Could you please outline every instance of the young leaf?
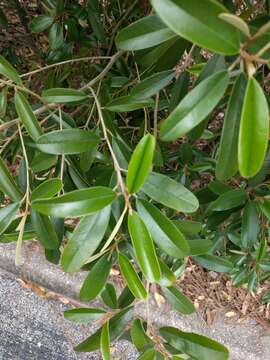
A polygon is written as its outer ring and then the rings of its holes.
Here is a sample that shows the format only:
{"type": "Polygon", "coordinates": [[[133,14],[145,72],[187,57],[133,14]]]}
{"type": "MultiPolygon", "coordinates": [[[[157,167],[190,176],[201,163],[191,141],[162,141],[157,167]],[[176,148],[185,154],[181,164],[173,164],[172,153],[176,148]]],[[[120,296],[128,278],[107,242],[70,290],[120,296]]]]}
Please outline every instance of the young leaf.
{"type": "Polygon", "coordinates": [[[87,215],[98,211],[104,208],[113,202],[116,196],[115,192],[109,188],[100,186],[92,187],[92,188],[76,190],[65,194],[56,198],[36,200],[32,202],[32,207],[43,214],[58,217],[64,217],[68,216],[72,217],[81,216],[87,215]]]}
{"type": "Polygon", "coordinates": [[[109,321],[107,321],[103,326],[102,328],[100,340],[100,346],[102,357],[103,360],[109,360],[111,359],[110,352],[110,344],[109,325],[109,321]]]}
{"type": "Polygon", "coordinates": [[[6,206],[0,209],[0,235],[4,232],[15,218],[19,209],[20,205],[19,203],[15,203],[7,205],[6,206]]]}
{"type": "Polygon", "coordinates": [[[247,80],[245,75],[243,72],[237,79],[232,91],[226,112],[223,126],[219,149],[219,151],[216,169],[216,175],[219,180],[223,181],[228,179],[236,174],[238,170],[238,159],[237,155],[238,139],[242,107],[247,80]]]}
{"type": "Polygon", "coordinates": [[[15,181],[10,173],[8,168],[0,156],[0,190],[14,201],[17,202],[21,200],[23,196],[15,181]]]}
{"type": "Polygon", "coordinates": [[[248,178],[256,175],[259,171],[263,164],[268,144],[269,130],[269,111],[267,101],[263,90],[255,78],[251,77],[248,82],[245,95],[242,112],[239,132],[238,155],[239,169],[242,176],[248,178]]]}
{"type": "Polygon", "coordinates": [[[62,189],[63,185],[61,180],[57,178],[53,178],[47,180],[43,182],[34,189],[31,196],[31,200],[33,201],[37,199],[41,199],[53,197],[55,195],[62,189]]]}
{"type": "Polygon", "coordinates": [[[134,210],[128,217],[128,227],[132,242],[134,248],[137,261],[144,275],[149,281],[154,282],[159,282],[161,274],[159,263],[157,258],[153,242],[147,228],[142,220],[134,210]]]}
{"type": "Polygon", "coordinates": [[[22,82],[19,75],[16,70],[4,57],[0,55],[0,74],[11,80],[15,83],[17,84],[21,84],[22,82]]]}
{"type": "Polygon", "coordinates": [[[79,323],[86,323],[99,320],[106,315],[106,311],[102,309],[96,308],[77,308],[69,310],[64,311],[64,316],[67,320],[79,323]]]}
{"type": "Polygon", "coordinates": [[[174,223],[165,216],[160,210],[150,203],[144,200],[137,200],[137,206],[138,212],[141,217],[144,221],[148,228],[154,242],[165,252],[172,257],[181,258],[189,253],[189,247],[187,242],[182,234],[174,224],[174,223]]]}
{"type": "Polygon", "coordinates": [[[127,187],[130,194],[137,192],[141,187],[145,181],[146,178],[151,169],[153,160],[155,145],[155,138],[150,134],[146,134],[140,141],[136,147],[131,158],[128,166],[127,181],[127,187]]]}
{"type": "Polygon", "coordinates": [[[216,106],[224,94],[229,82],[228,71],[219,71],[204,80],[191,91],[187,94],[177,107],[173,111],[166,120],[162,123],[160,131],[160,137],[162,141],[173,141],[189,132],[206,118],[216,106]]]}
{"type": "Polygon", "coordinates": [[[157,93],[169,84],[171,80],[175,77],[175,72],[171,70],[168,70],[161,72],[153,75],[141,81],[131,90],[130,95],[133,98],[142,100],[150,97],[156,94],[157,93]]]}
{"type": "Polygon", "coordinates": [[[225,8],[215,0],[204,0],[198,3],[198,0],[191,0],[187,1],[183,0],[165,0],[161,1],[157,0],[150,0],[154,9],[163,22],[173,31],[182,37],[187,39],[200,46],[200,47],[207,48],[215,52],[228,55],[233,55],[238,53],[240,49],[240,39],[238,31],[234,27],[220,19],[218,16],[222,13],[226,12],[225,8]]]}
{"type": "Polygon", "coordinates": [[[152,171],[147,178],[142,188],[143,192],[156,201],[168,207],[184,213],[190,213],[194,212],[198,209],[199,205],[197,198],[187,189],[181,184],[165,175],[153,172],[152,171]]]}
{"type": "Polygon", "coordinates": [[[245,206],[243,213],[242,220],[241,239],[241,243],[244,249],[251,249],[253,246],[258,240],[258,236],[260,229],[259,214],[257,204],[255,201],[248,201],[245,206]]]}
{"type": "Polygon", "coordinates": [[[134,269],[128,258],[123,254],[119,253],[118,256],[118,260],[121,272],[126,281],[129,288],[135,297],[141,299],[146,299],[147,295],[147,293],[137,273],[134,269]]]}
{"type": "Polygon", "coordinates": [[[98,260],[92,268],[87,276],[84,281],[80,291],[80,299],[84,301],[89,301],[95,299],[103,289],[109,275],[111,268],[112,264],[111,260],[107,260],[107,254],[98,260]]]}
{"type": "Polygon", "coordinates": [[[211,255],[201,255],[203,256],[198,256],[194,257],[194,260],[207,269],[212,271],[219,272],[229,272],[233,269],[233,265],[229,260],[224,257],[211,255]]]}
{"type": "Polygon", "coordinates": [[[40,136],[37,140],[36,147],[41,151],[45,153],[52,154],[76,154],[85,152],[90,149],[95,147],[99,143],[99,139],[97,135],[90,131],[83,130],[79,129],[65,129],[63,130],[58,130],[50,132],[40,136]]]}
{"type": "Polygon", "coordinates": [[[29,27],[32,32],[37,33],[41,32],[45,30],[50,27],[53,23],[54,22],[54,18],[50,16],[45,15],[41,15],[33,18],[29,24],[29,27]]]}
{"type": "Polygon", "coordinates": [[[118,33],[115,40],[118,48],[124,50],[133,51],[152,47],[159,44],[164,42],[174,37],[175,35],[171,30],[167,28],[157,15],[151,15],[143,18],[123,29],[118,33]]]}
{"type": "Polygon", "coordinates": [[[136,99],[129,95],[125,95],[127,96],[122,96],[114,99],[110,102],[107,104],[106,109],[107,109],[113,112],[127,112],[136,110],[141,109],[145,107],[149,107],[154,105],[154,101],[150,98],[151,99],[136,99]]]}
{"type": "MultiPolygon", "coordinates": [[[[122,310],[110,319],[109,326],[109,332],[110,338],[112,342],[122,334],[125,330],[132,317],[133,313],[133,307],[129,307],[122,310]]],[[[85,352],[89,352],[97,350],[100,346],[101,328],[100,329],[77,346],[75,347],[74,351],[85,352]]]]}
{"type": "Polygon", "coordinates": [[[195,359],[206,360],[229,360],[229,352],[227,348],[223,345],[211,339],[204,336],[193,333],[184,332],[172,327],[164,327],[160,329],[160,333],[163,338],[172,346],[180,352],[186,354],[195,359]]]}
{"type": "Polygon", "coordinates": [[[165,296],[168,301],[173,307],[173,308],[181,313],[186,315],[191,314],[195,312],[195,308],[192,302],[183,294],[177,289],[173,287],[163,287],[162,290],[165,296]]]}
{"type": "Polygon", "coordinates": [[[37,235],[37,237],[42,246],[47,249],[56,249],[59,247],[59,243],[55,228],[49,217],[41,214],[32,209],[31,214],[31,221],[34,229],[37,235]]]}
{"type": "Polygon", "coordinates": [[[88,95],[81,91],[69,88],[52,88],[50,89],[44,90],[42,93],[42,98],[48,102],[51,103],[67,103],[85,100],[86,99],[88,98],[88,95]]]}
{"type": "Polygon", "coordinates": [[[95,251],[102,240],[106,231],[110,217],[110,206],[105,207],[105,208],[98,212],[88,216],[81,219],[64,249],[61,260],[61,264],[65,272],[72,272],[79,271],[81,267],[85,264],[95,251]]]}

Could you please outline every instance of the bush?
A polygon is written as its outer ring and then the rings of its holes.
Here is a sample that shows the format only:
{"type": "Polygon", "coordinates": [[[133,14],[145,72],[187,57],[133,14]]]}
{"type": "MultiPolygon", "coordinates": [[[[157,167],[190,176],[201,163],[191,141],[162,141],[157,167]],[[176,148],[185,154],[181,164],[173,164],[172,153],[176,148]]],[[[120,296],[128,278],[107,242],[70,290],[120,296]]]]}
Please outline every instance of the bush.
{"type": "MultiPolygon", "coordinates": [[[[3,205],[0,211],[0,242],[17,241],[16,264],[20,266],[22,241],[36,238],[44,248],[47,260],[61,265],[66,272],[89,271],[81,289],[81,300],[90,301],[100,296],[108,311],[100,308],[82,308],[65,311],[65,318],[80,322],[100,320],[100,329],[76,347],[77,351],[94,351],[100,348],[103,359],[110,359],[110,342],[125,336],[127,329],[141,359],[180,359],[184,353],[195,360],[228,359],[228,351],[223,345],[197,334],[183,332],[171,327],[154,328],[139,318],[131,321],[134,303],[148,300],[150,292],[157,291],[177,310],[184,314],[195,312],[194,304],[174,285],[184,270],[186,257],[213,271],[230,273],[235,286],[246,285],[253,294],[262,282],[270,277],[270,265],[268,251],[268,222],[270,218],[269,164],[270,156],[268,148],[269,126],[268,91],[270,48],[269,5],[254,4],[250,1],[242,2],[238,9],[232,0],[151,0],[151,6],[146,2],[88,1],[83,4],[73,1],[43,0],[40,15],[32,17],[29,25],[35,45],[40,41],[43,45],[35,54],[37,63],[25,73],[2,56],[0,60],[1,85],[0,108],[2,120],[1,132],[0,185],[3,205]],[[119,270],[127,285],[119,296],[109,278],[112,269],[119,270]]],[[[8,28],[8,19],[2,10],[1,17],[2,27],[8,28]]],[[[269,301],[270,293],[265,293],[263,302],[269,301]]]]}

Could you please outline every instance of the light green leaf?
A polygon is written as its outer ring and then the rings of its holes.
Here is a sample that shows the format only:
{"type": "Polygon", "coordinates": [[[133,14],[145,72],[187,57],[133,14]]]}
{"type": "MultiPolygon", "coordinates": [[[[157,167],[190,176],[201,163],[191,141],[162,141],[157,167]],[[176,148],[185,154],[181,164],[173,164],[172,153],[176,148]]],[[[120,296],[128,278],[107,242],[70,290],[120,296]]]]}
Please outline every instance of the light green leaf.
{"type": "Polygon", "coordinates": [[[104,360],[109,360],[111,359],[110,352],[110,342],[109,325],[109,321],[107,321],[103,326],[102,328],[100,340],[100,346],[102,358],[104,360]]]}
{"type": "Polygon", "coordinates": [[[118,260],[121,272],[126,281],[128,286],[130,290],[136,298],[142,299],[146,299],[147,295],[147,293],[137,273],[134,269],[128,258],[123,254],[119,253],[118,256],[118,260]]]}
{"type": "Polygon", "coordinates": [[[110,272],[112,264],[111,260],[107,260],[107,254],[98,260],[92,268],[87,276],[84,281],[80,291],[80,299],[84,301],[89,301],[94,299],[97,297],[104,287],[110,272]]]}
{"type": "Polygon", "coordinates": [[[69,310],[64,311],[64,315],[65,319],[78,323],[86,323],[99,320],[106,315],[106,311],[102,309],[96,308],[77,308],[69,310]]]}
{"type": "Polygon", "coordinates": [[[100,211],[91,215],[85,217],[81,219],[79,224],[76,227],[72,235],[64,249],[61,260],[61,264],[63,267],[64,271],[69,272],[79,271],[80,269],[87,261],[93,254],[102,240],[106,231],[108,224],[110,216],[110,207],[108,206],[100,211]]]}
{"type": "Polygon", "coordinates": [[[123,29],[118,33],[115,40],[118,48],[121,49],[131,51],[149,48],[164,42],[169,39],[173,38],[175,35],[171,30],[166,27],[162,21],[160,21],[159,17],[155,15],[151,15],[143,18],[123,29]]]}
{"type": "Polygon", "coordinates": [[[53,23],[54,22],[54,18],[50,16],[44,15],[39,15],[41,16],[37,16],[32,19],[29,25],[30,30],[35,33],[38,33],[43,31],[50,27],[53,23]]]}
{"type": "Polygon", "coordinates": [[[181,258],[189,253],[189,247],[187,242],[182,234],[171,220],[168,219],[160,210],[150,203],[144,200],[137,200],[137,206],[138,212],[140,216],[144,221],[155,243],[165,252],[172,257],[181,258]]]}
{"type": "Polygon", "coordinates": [[[88,98],[88,95],[83,92],[79,90],[68,88],[53,88],[45,90],[42,93],[42,98],[48,102],[51,103],[67,103],[85,100],[86,99],[88,98]]]}
{"type": "Polygon", "coordinates": [[[172,346],[180,352],[186,354],[195,359],[202,360],[229,360],[229,352],[227,348],[223,345],[211,339],[201,335],[193,333],[184,332],[172,327],[164,327],[160,329],[160,333],[163,338],[172,346]]]}
{"type": "Polygon", "coordinates": [[[219,15],[228,11],[221,4],[214,0],[204,0],[199,2],[196,0],[162,0],[150,0],[154,9],[163,22],[173,31],[179,35],[189,40],[203,48],[207,48],[215,52],[228,55],[233,55],[238,53],[240,49],[240,40],[239,33],[234,27],[220,19],[219,15]]]}
{"type": "Polygon", "coordinates": [[[17,71],[4,57],[0,55],[0,74],[11,80],[15,83],[17,84],[21,84],[22,82],[19,75],[17,71]]]}
{"type": "Polygon", "coordinates": [[[23,196],[15,181],[10,173],[8,168],[0,156],[0,190],[14,201],[17,202],[21,200],[23,196]]]}
{"type": "Polygon", "coordinates": [[[242,176],[248,178],[256,175],[262,167],[264,160],[267,148],[269,133],[269,111],[267,101],[263,90],[255,78],[251,77],[248,82],[245,95],[242,112],[239,132],[238,155],[239,169],[242,176]]]}
{"type": "Polygon", "coordinates": [[[152,96],[159,92],[161,90],[168,85],[175,76],[175,72],[171,70],[165,70],[167,71],[160,72],[153,75],[141,81],[131,90],[130,95],[132,98],[137,99],[143,100],[152,96]]]}
{"type": "Polygon", "coordinates": [[[137,192],[142,186],[152,167],[155,145],[155,138],[150,134],[146,134],[140,141],[136,147],[133,153],[128,166],[127,181],[127,187],[130,194],[137,192]]]}
{"type": "Polygon", "coordinates": [[[79,129],[65,129],[63,130],[58,130],[50,132],[40,136],[37,140],[36,147],[41,151],[45,153],[52,154],[76,154],[85,152],[90,149],[95,147],[99,142],[99,138],[93,132],[79,129]]]}
{"type": "Polygon", "coordinates": [[[147,228],[142,220],[134,210],[128,217],[128,227],[134,249],[137,261],[144,275],[149,281],[154,282],[159,282],[161,274],[159,263],[157,258],[154,246],[153,241],[149,233],[147,228]]]}
{"type": "Polygon", "coordinates": [[[92,187],[92,188],[76,190],[65,194],[56,198],[36,200],[32,202],[32,207],[43,214],[58,217],[73,217],[82,216],[94,213],[104,208],[113,202],[116,196],[115,192],[109,188],[100,186],[92,187]]]}
{"type": "Polygon", "coordinates": [[[195,312],[195,308],[192,302],[182,293],[177,289],[173,287],[163,287],[162,290],[165,296],[168,301],[173,307],[173,308],[181,313],[186,315],[191,314],[195,312]]]}
{"type": "Polygon", "coordinates": [[[33,201],[37,199],[41,199],[53,197],[55,195],[62,189],[63,185],[61,180],[57,178],[53,178],[47,180],[43,182],[34,189],[31,196],[31,200],[33,201]]]}
{"type": "Polygon", "coordinates": [[[211,112],[216,106],[224,94],[229,82],[228,71],[219,71],[204,80],[191,91],[187,94],[177,107],[173,111],[166,120],[162,123],[160,131],[160,137],[162,141],[173,141],[187,133],[203,121],[211,112]]]}
{"type": "Polygon", "coordinates": [[[168,207],[184,213],[190,213],[194,212],[198,209],[199,205],[197,198],[193,194],[192,192],[187,189],[181,184],[165,175],[154,172],[150,173],[143,186],[142,191],[150,197],[156,201],[168,207]]]}
{"type": "Polygon", "coordinates": [[[216,169],[216,175],[219,180],[227,180],[236,174],[238,170],[238,160],[237,153],[239,130],[242,107],[247,80],[245,75],[243,72],[237,79],[232,91],[226,112],[223,126],[219,149],[219,151],[216,169]]]}
{"type": "Polygon", "coordinates": [[[150,98],[151,99],[136,99],[129,95],[125,95],[114,99],[110,102],[108,104],[105,109],[107,109],[114,112],[127,112],[136,110],[141,109],[145,107],[150,107],[154,105],[154,101],[150,98]]]}
{"type": "Polygon", "coordinates": [[[4,206],[6,207],[0,208],[0,235],[7,229],[10,224],[15,218],[20,207],[20,204],[18,203],[14,203],[4,206]]]}
{"type": "Polygon", "coordinates": [[[233,14],[223,13],[219,15],[219,18],[230,24],[239,30],[247,37],[251,37],[251,34],[249,28],[247,24],[243,19],[238,16],[237,16],[233,14]]]}

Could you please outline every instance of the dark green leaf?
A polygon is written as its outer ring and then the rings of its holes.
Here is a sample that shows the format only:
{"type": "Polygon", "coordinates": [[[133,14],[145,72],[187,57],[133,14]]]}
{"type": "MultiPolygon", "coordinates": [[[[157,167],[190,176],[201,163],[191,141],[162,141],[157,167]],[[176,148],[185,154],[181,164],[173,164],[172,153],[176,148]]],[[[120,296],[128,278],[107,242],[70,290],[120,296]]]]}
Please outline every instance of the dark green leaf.
{"type": "Polygon", "coordinates": [[[84,301],[89,301],[94,299],[97,297],[104,287],[110,272],[112,264],[111,260],[107,260],[107,254],[97,261],[85,279],[81,288],[80,293],[80,299],[84,301]]]}
{"type": "Polygon", "coordinates": [[[101,294],[101,297],[104,303],[105,304],[112,309],[117,309],[118,307],[118,303],[117,296],[115,288],[111,283],[107,283],[104,289],[101,294]]]}
{"type": "Polygon", "coordinates": [[[128,227],[132,242],[135,252],[136,258],[141,269],[144,275],[149,281],[154,282],[159,282],[161,274],[159,265],[155,250],[152,239],[149,233],[147,228],[142,220],[134,210],[128,217],[128,227]]]}
{"type": "Polygon", "coordinates": [[[86,189],[82,189],[73,191],[63,195],[56,198],[36,200],[32,202],[32,207],[38,211],[46,215],[51,215],[57,217],[64,217],[68,216],[72,217],[81,216],[87,215],[98,211],[104,208],[113,202],[116,196],[115,192],[108,188],[99,186],[86,189]]]}
{"type": "Polygon", "coordinates": [[[211,210],[216,211],[222,211],[231,209],[239,206],[243,206],[247,200],[246,192],[242,189],[236,189],[234,190],[228,191],[218,197],[218,199],[214,201],[211,205],[211,210]]]}
{"type": "Polygon", "coordinates": [[[15,218],[20,207],[20,204],[18,203],[14,203],[4,206],[6,207],[0,208],[0,235],[4,232],[15,218]]]}
{"type": "Polygon", "coordinates": [[[197,198],[187,189],[181,184],[165,175],[154,172],[150,173],[143,186],[142,191],[150,197],[156,201],[162,204],[178,211],[186,213],[190,213],[194,212],[198,209],[199,205],[197,198]]]}
{"type": "Polygon", "coordinates": [[[16,70],[4,57],[0,55],[0,74],[11,80],[15,83],[17,84],[21,84],[22,82],[19,75],[16,70]]]}
{"type": "Polygon", "coordinates": [[[96,308],[77,308],[65,311],[64,314],[65,319],[66,319],[70,321],[81,323],[86,323],[99,320],[106,315],[106,311],[102,309],[96,308]]]}
{"type": "Polygon", "coordinates": [[[21,192],[11,174],[8,168],[0,156],[0,190],[6,195],[16,202],[20,201],[23,197],[21,192]]]}
{"type": "Polygon", "coordinates": [[[214,0],[204,0],[198,3],[198,0],[191,0],[187,1],[183,0],[165,0],[161,1],[157,0],[151,0],[154,9],[163,21],[172,31],[202,47],[207,48],[215,52],[229,55],[233,55],[238,53],[240,49],[240,41],[239,32],[229,24],[225,22],[218,17],[221,13],[227,12],[226,8],[214,0]]]}
{"type": "Polygon", "coordinates": [[[108,206],[100,211],[91,215],[85,217],[81,219],[64,249],[62,256],[61,263],[65,272],[72,272],[77,271],[84,265],[93,254],[102,240],[106,231],[108,224],[110,216],[110,207],[108,206]]]}
{"type": "Polygon", "coordinates": [[[50,16],[44,15],[39,15],[41,16],[37,16],[32,19],[29,25],[30,30],[35,33],[38,33],[43,31],[50,27],[53,23],[54,22],[54,18],[50,16]]]}
{"type": "Polygon", "coordinates": [[[141,187],[144,183],[152,167],[155,145],[155,138],[150,134],[146,134],[140,141],[136,147],[131,158],[128,166],[127,181],[127,187],[130,194],[137,192],[141,187]]]}
{"type": "Polygon", "coordinates": [[[42,246],[47,249],[56,249],[59,247],[59,243],[55,228],[49,217],[38,213],[38,212],[32,209],[31,214],[31,221],[34,229],[37,235],[37,237],[42,246]]]}
{"type": "Polygon", "coordinates": [[[166,298],[173,308],[183,314],[191,314],[195,312],[195,308],[192,302],[182,293],[177,289],[173,287],[163,287],[162,290],[166,298]]]}
{"type": "Polygon", "coordinates": [[[56,50],[63,46],[64,40],[64,38],[62,25],[56,22],[50,28],[48,36],[50,45],[52,49],[52,50],[56,50]]]}
{"type": "Polygon", "coordinates": [[[244,249],[251,249],[253,246],[258,240],[258,236],[260,229],[259,214],[257,204],[255,201],[248,201],[245,206],[243,213],[242,220],[241,239],[241,243],[244,249]]]}
{"type": "Polygon", "coordinates": [[[107,109],[114,112],[127,112],[136,110],[141,109],[145,107],[150,107],[154,105],[154,101],[150,98],[151,99],[136,99],[129,95],[125,95],[127,96],[122,96],[112,100],[106,107],[106,109],[107,109]]]}

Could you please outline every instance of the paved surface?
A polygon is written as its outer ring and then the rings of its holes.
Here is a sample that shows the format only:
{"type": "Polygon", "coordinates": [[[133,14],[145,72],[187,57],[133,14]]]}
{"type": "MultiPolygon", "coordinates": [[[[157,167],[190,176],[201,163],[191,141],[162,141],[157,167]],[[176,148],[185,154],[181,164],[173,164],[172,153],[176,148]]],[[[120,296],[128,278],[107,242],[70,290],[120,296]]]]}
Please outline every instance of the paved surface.
{"type": "MultiPolygon", "coordinates": [[[[73,346],[91,334],[95,329],[88,326],[77,325],[64,320],[62,313],[68,306],[56,300],[50,300],[39,297],[31,289],[23,288],[16,278],[20,277],[28,279],[70,297],[76,297],[85,274],[66,274],[58,267],[48,264],[37,244],[30,242],[25,244],[23,254],[25,261],[21,268],[14,268],[14,244],[0,245],[0,267],[6,270],[0,270],[0,360],[73,360],[100,359],[100,354],[77,354],[72,350],[73,346]]],[[[153,303],[150,307],[151,320],[154,324],[163,325],[167,324],[178,327],[183,330],[199,332],[216,339],[230,348],[232,360],[265,360],[270,359],[270,336],[269,331],[252,322],[241,324],[233,320],[229,320],[221,316],[210,328],[199,315],[185,317],[171,310],[167,304],[159,308],[153,303]]],[[[127,341],[117,343],[115,356],[123,360],[127,359],[132,360],[137,358],[127,341]]],[[[145,304],[135,310],[140,316],[145,317],[145,304]]]]}

